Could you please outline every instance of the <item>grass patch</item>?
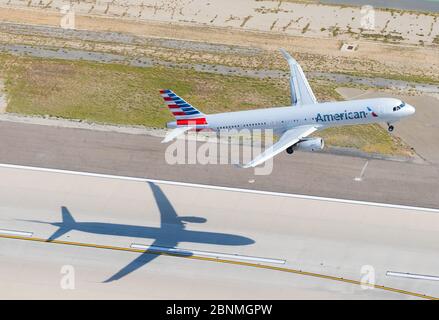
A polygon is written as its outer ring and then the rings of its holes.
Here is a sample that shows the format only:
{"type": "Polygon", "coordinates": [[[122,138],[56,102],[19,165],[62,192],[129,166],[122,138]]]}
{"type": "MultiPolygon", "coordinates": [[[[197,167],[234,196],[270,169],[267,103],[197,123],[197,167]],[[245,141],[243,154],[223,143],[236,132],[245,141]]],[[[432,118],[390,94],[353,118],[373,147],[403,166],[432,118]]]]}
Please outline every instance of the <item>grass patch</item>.
{"type": "Polygon", "coordinates": [[[372,72],[361,72],[349,71],[339,72],[342,74],[358,77],[379,78],[391,80],[395,80],[407,82],[411,83],[428,84],[439,85],[439,80],[428,76],[411,74],[413,75],[401,74],[392,73],[372,72]]]}
{"type": "Polygon", "coordinates": [[[244,77],[216,75],[188,70],[166,68],[162,67],[140,68],[114,64],[104,64],[85,62],[76,62],[60,60],[47,60],[22,57],[15,60],[7,69],[5,86],[9,99],[7,112],[41,115],[47,115],[65,118],[83,119],[97,122],[162,127],[173,119],[157,90],[165,88],[171,88],[206,113],[222,112],[255,108],[274,105],[288,104],[287,88],[282,88],[280,84],[273,80],[263,80],[244,77]]]}
{"type": "Polygon", "coordinates": [[[387,133],[387,131],[378,124],[368,124],[370,125],[334,127],[326,129],[319,132],[316,134],[324,139],[328,146],[345,147],[358,149],[370,153],[375,153],[391,155],[410,156],[411,152],[408,146],[404,144],[401,140],[387,133]]]}
{"type": "MultiPolygon", "coordinates": [[[[28,57],[15,57],[4,54],[0,56],[0,72],[5,81],[5,89],[9,100],[7,112],[35,115],[46,115],[70,119],[81,119],[101,123],[132,125],[142,125],[150,127],[165,127],[167,121],[174,120],[157,91],[164,88],[171,88],[195,106],[207,114],[281,105],[287,105],[289,101],[289,88],[287,82],[276,79],[263,79],[235,76],[227,76],[182,69],[159,67],[143,68],[114,64],[106,64],[78,61],[53,60],[28,57]]],[[[390,136],[384,129],[377,125],[363,125],[328,129],[319,133],[326,141],[328,145],[357,148],[363,151],[387,154],[406,154],[407,150],[401,143],[390,136]]],[[[341,100],[340,96],[336,93],[334,84],[320,81],[312,81],[312,85],[318,100],[341,100]]]]}

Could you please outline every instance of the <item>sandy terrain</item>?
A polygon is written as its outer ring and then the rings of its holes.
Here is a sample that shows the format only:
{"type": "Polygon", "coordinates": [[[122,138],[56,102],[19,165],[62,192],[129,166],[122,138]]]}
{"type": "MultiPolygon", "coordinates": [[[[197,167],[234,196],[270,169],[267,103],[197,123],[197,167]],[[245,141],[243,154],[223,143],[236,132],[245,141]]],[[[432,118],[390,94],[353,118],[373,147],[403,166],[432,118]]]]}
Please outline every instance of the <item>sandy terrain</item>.
{"type": "MultiPolygon", "coordinates": [[[[215,1],[201,0],[182,0],[164,1],[149,0],[101,1],[78,1],[73,8],[78,14],[88,14],[148,21],[172,22],[209,25],[207,26],[240,28],[245,30],[272,31],[292,35],[302,35],[316,37],[336,37],[341,39],[346,38],[356,37],[361,33],[373,38],[378,38],[417,44],[421,42],[431,44],[439,32],[439,27],[436,14],[404,13],[393,10],[375,10],[371,21],[364,18],[369,16],[359,8],[331,6],[316,4],[306,4],[280,1],[230,0],[215,1]]],[[[28,7],[59,11],[63,6],[70,5],[71,1],[61,0],[32,0],[28,2],[17,0],[1,0],[1,4],[16,7],[28,7]]]]}
{"type": "MultiPolygon", "coordinates": [[[[288,36],[278,33],[250,32],[237,29],[211,27],[196,25],[179,25],[178,28],[173,24],[158,22],[148,22],[76,15],[76,27],[82,30],[111,32],[109,38],[104,39],[76,39],[65,37],[73,30],[66,30],[64,35],[55,34],[51,36],[23,34],[22,30],[14,27],[10,30],[1,29],[0,41],[6,43],[23,43],[97,50],[98,51],[129,52],[136,55],[153,57],[168,61],[179,62],[211,63],[257,69],[274,69],[287,70],[283,59],[273,59],[273,55],[279,55],[278,48],[283,47],[290,51],[302,64],[306,71],[343,72],[358,74],[368,74],[384,77],[390,73],[394,79],[402,75],[406,77],[415,76],[425,83],[424,78],[439,81],[439,53],[437,47],[407,46],[390,44],[374,41],[358,41],[359,49],[354,52],[340,52],[340,40],[328,38],[317,39],[313,38],[288,36]],[[163,40],[179,39],[192,41],[191,45],[180,47],[166,44],[163,40]],[[241,47],[238,51],[224,49],[231,45],[241,47]],[[222,45],[223,49],[216,46],[204,46],[205,42],[222,45]],[[154,43],[149,40],[139,40],[143,37],[156,39],[154,43]],[[124,41],[132,36],[138,37],[131,42],[124,41]]],[[[0,8],[0,19],[4,21],[55,26],[59,26],[60,14],[54,11],[42,10],[0,8]]]]}
{"type": "MultiPolygon", "coordinates": [[[[256,48],[204,43],[201,45],[192,41],[145,38],[145,47],[137,47],[137,37],[117,38],[122,43],[114,43],[103,45],[97,41],[105,39],[112,35],[121,35],[113,33],[97,32],[92,34],[88,31],[76,31],[62,38],[60,28],[35,26],[28,26],[16,24],[0,24],[0,39],[6,41],[5,45],[0,42],[0,51],[18,56],[29,56],[41,58],[90,61],[95,62],[124,64],[137,67],[146,68],[156,65],[182,69],[190,69],[203,72],[225,75],[233,75],[263,79],[264,78],[274,78],[286,83],[289,73],[285,70],[244,68],[233,64],[223,64],[215,58],[223,57],[225,53],[243,58],[252,54],[260,58],[262,50],[256,48]],[[213,50],[221,51],[218,56],[212,55],[204,60],[195,59],[195,55],[184,62],[169,60],[167,55],[163,55],[164,50],[181,50],[180,49],[187,53],[197,51],[200,57],[204,53],[213,50]],[[11,28],[26,27],[27,35],[36,31],[41,31],[41,36],[37,35],[33,36],[32,42],[26,35],[2,32],[6,26],[11,28]],[[82,38],[87,38],[87,43],[81,42],[82,38]],[[50,38],[50,35],[56,35],[60,38],[50,38]],[[141,54],[143,48],[149,52],[141,54]],[[135,48],[127,51],[127,46],[135,48]],[[90,42],[91,37],[95,42],[90,42]]],[[[391,89],[412,94],[439,94],[439,85],[384,78],[350,75],[337,73],[313,71],[306,71],[307,78],[314,82],[326,82],[330,85],[354,85],[384,89],[391,89]]],[[[321,92],[317,92],[323,100],[334,100],[334,95],[325,95],[321,92]]],[[[279,55],[276,60],[281,62],[285,60],[279,55]]]]}

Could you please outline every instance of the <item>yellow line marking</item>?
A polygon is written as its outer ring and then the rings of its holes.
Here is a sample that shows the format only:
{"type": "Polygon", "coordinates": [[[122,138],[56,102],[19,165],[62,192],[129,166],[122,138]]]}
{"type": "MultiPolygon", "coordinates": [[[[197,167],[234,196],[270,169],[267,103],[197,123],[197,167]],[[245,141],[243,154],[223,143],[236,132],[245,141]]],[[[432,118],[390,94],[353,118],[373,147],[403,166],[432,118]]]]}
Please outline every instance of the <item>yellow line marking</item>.
{"type": "Polygon", "coordinates": [[[439,300],[439,298],[415,292],[379,285],[367,283],[363,283],[360,281],[339,277],[304,271],[290,268],[273,266],[262,264],[229,260],[223,259],[204,257],[192,255],[192,256],[183,255],[176,253],[171,253],[158,251],[137,249],[132,248],[86,243],[68,241],[56,240],[51,240],[39,238],[32,238],[20,236],[8,235],[0,235],[0,238],[22,240],[37,242],[50,243],[84,247],[121,251],[170,256],[183,258],[228,264],[245,266],[262,269],[272,270],[289,273],[330,280],[352,284],[366,286],[396,293],[432,300],[439,300]]]}

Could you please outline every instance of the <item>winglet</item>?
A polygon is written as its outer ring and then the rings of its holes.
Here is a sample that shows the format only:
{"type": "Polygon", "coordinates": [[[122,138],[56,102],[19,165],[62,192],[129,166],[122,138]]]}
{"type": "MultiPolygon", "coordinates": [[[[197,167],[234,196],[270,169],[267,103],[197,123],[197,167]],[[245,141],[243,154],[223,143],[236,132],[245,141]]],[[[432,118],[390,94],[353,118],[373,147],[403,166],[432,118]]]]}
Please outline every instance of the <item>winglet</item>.
{"type": "Polygon", "coordinates": [[[295,72],[294,70],[294,66],[297,65],[297,62],[285,49],[281,48],[280,51],[285,59],[287,60],[290,70],[290,87],[291,103],[293,106],[298,104],[299,102],[300,104],[300,98],[298,90],[298,85],[295,72]]]}
{"type": "Polygon", "coordinates": [[[297,62],[285,49],[281,48],[279,49],[282,54],[284,57],[288,62],[293,62],[291,63],[297,64],[297,62]]]}
{"type": "Polygon", "coordinates": [[[299,63],[284,49],[280,49],[280,51],[289,64],[290,72],[290,86],[291,102],[292,106],[299,105],[316,104],[317,100],[299,63]]]}

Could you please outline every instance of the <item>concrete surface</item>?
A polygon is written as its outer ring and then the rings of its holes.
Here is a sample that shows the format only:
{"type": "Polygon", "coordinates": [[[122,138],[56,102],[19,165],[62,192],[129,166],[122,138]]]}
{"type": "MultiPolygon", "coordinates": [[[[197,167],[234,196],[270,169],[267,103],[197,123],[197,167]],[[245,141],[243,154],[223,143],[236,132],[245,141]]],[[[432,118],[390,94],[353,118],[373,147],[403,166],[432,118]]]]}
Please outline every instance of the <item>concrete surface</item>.
{"type": "Polygon", "coordinates": [[[439,188],[439,174],[438,167],[432,164],[421,165],[412,163],[369,159],[314,153],[296,153],[293,157],[283,153],[275,157],[273,171],[269,176],[254,176],[254,170],[239,169],[230,165],[168,165],[165,160],[166,145],[160,143],[161,138],[144,135],[136,135],[117,133],[8,122],[0,122],[0,163],[5,163],[121,175],[237,187],[340,198],[439,208],[439,200],[437,196],[439,188]],[[361,174],[367,160],[368,164],[361,181],[354,180],[361,174]]]}
{"type": "MultiPolygon", "coordinates": [[[[102,245],[128,247],[132,242],[260,257],[286,259],[283,267],[359,281],[364,277],[363,271],[373,268],[376,284],[439,297],[439,282],[388,277],[386,271],[418,273],[437,276],[439,217],[438,212],[345,203],[188,186],[46,172],[0,166],[0,229],[27,231],[33,232],[33,237],[102,245]],[[60,226],[70,231],[64,233],[57,231],[60,226]],[[65,218],[68,211],[73,219],[65,218]]],[[[358,285],[339,281],[227,263],[66,245],[0,238],[0,298],[62,299],[67,298],[185,298],[196,299],[219,298],[265,298],[292,299],[296,298],[389,299],[416,298],[403,292],[392,292],[379,289],[363,289],[358,285]],[[61,289],[65,275],[61,273],[65,265],[73,267],[75,290],[61,289]]]]}

